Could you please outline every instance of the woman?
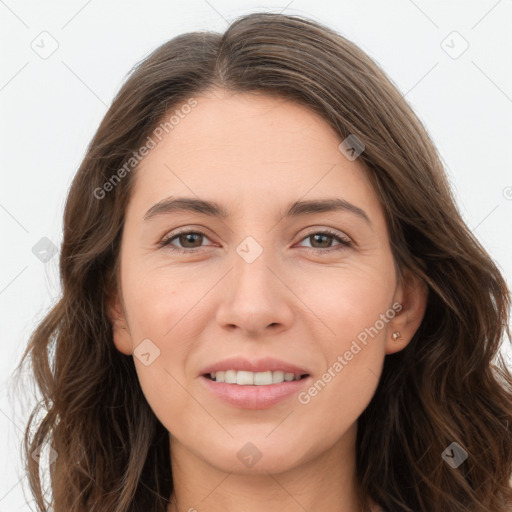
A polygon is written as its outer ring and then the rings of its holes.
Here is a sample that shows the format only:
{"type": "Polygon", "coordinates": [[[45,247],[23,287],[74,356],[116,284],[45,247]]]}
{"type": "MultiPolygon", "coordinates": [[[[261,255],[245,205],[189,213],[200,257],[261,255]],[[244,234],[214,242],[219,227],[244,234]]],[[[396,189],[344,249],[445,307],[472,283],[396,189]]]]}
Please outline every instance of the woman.
{"type": "Polygon", "coordinates": [[[38,449],[50,448],[51,507],[55,512],[116,511],[344,511],[506,511],[512,505],[512,378],[498,350],[507,329],[509,293],[497,267],[466,226],[456,208],[437,151],[419,120],[380,68],[354,44],[322,25],[301,17],[258,13],[240,17],[222,35],[206,32],[183,34],[161,46],[136,67],[117,95],[95,135],[70,190],[66,206],[61,257],[62,297],[35,331],[21,363],[29,358],[45,403],[43,419],[30,418],[25,443],[29,479],[40,510],[47,510],[40,487],[38,449]]]}

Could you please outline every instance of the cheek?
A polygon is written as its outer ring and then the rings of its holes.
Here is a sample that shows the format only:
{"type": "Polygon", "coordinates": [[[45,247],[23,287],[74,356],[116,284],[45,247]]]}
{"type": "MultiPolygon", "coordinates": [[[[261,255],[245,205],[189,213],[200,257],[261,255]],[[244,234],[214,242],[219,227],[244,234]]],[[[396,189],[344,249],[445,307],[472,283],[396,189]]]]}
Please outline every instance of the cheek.
{"type": "Polygon", "coordinates": [[[193,304],[192,298],[197,294],[189,279],[182,278],[176,273],[164,268],[158,268],[146,269],[141,267],[137,269],[133,267],[131,275],[126,275],[124,292],[127,297],[126,301],[130,316],[130,328],[137,334],[146,337],[154,336],[158,339],[165,338],[172,335],[173,326],[184,317],[193,304]]]}
{"type": "Polygon", "coordinates": [[[204,328],[204,320],[213,313],[206,313],[204,297],[210,287],[207,282],[196,277],[194,272],[160,265],[146,270],[142,265],[137,269],[132,266],[130,274],[126,273],[124,294],[130,320],[130,331],[135,349],[144,340],[151,339],[150,350],[158,354],[151,366],[145,366],[138,358],[135,351],[134,358],[141,387],[151,407],[162,422],[167,425],[171,418],[169,411],[187,411],[194,403],[185,389],[196,376],[190,363],[190,357],[197,348],[197,343],[204,328]]]}
{"type": "Polygon", "coordinates": [[[167,429],[173,431],[179,427],[184,418],[194,418],[201,414],[187,389],[190,376],[186,374],[187,362],[194,349],[193,339],[200,333],[184,332],[197,326],[188,317],[194,314],[190,304],[183,298],[183,294],[172,288],[164,281],[141,280],[136,288],[136,296],[131,304],[132,324],[131,328],[135,346],[143,340],[151,340],[148,352],[157,354],[154,360],[148,367],[134,354],[134,360],[140,385],[146,400],[156,416],[167,429]]]}
{"type": "Polygon", "coordinates": [[[322,321],[321,327],[317,332],[318,347],[323,353],[325,364],[324,372],[317,376],[311,387],[306,389],[299,402],[305,409],[316,413],[308,416],[315,427],[329,430],[333,434],[347,427],[364,411],[374,394],[378,384],[385,355],[385,341],[388,334],[388,314],[394,313],[391,306],[394,289],[390,278],[383,277],[390,274],[361,270],[357,272],[339,272],[332,278],[316,281],[314,286],[310,285],[308,295],[308,304],[322,321]]]}
{"type": "MultiPolygon", "coordinates": [[[[375,266],[354,265],[349,268],[330,268],[316,274],[313,278],[310,272],[300,278],[300,284],[301,296],[306,298],[306,304],[314,315],[322,321],[324,334],[330,334],[333,346],[340,348],[349,340],[354,338],[366,329],[374,325],[391,306],[393,294],[395,290],[393,284],[394,275],[389,268],[382,268],[375,266]]],[[[326,340],[330,336],[321,336],[326,340]]]]}

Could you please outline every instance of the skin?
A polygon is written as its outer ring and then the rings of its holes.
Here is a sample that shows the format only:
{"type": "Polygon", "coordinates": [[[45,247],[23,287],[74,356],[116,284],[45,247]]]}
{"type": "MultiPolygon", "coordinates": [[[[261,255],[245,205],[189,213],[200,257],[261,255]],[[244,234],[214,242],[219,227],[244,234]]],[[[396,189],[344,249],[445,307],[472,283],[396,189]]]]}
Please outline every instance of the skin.
{"type": "Polygon", "coordinates": [[[235,94],[216,89],[196,98],[198,103],[141,162],[127,210],[121,248],[119,292],[109,304],[116,348],[128,355],[146,338],[161,352],[148,367],[133,355],[140,384],[150,407],[170,433],[171,457],[174,486],[168,511],[257,512],[320,510],[363,512],[356,495],[355,464],[357,420],[375,394],[386,355],[404,349],[419,326],[425,310],[426,289],[415,277],[406,274],[403,284],[397,278],[383,209],[360,160],[349,161],[337,148],[342,140],[322,118],[299,104],[260,94],[235,94]],[[214,397],[200,384],[200,372],[206,365],[236,354],[251,357],[273,356],[307,368],[316,381],[349,348],[357,335],[374,324],[396,302],[403,307],[308,404],[300,404],[295,395],[266,410],[249,410],[229,406],[214,397]],[[225,220],[191,212],[172,212],[143,220],[146,211],[167,196],[184,196],[218,201],[230,214],[225,220]],[[371,224],[348,211],[318,213],[296,218],[280,218],[291,201],[337,197],[364,209],[371,224]],[[157,243],[183,227],[202,231],[206,236],[173,238],[172,246],[192,251],[183,255],[157,243]],[[264,251],[250,264],[235,251],[247,236],[253,237],[264,251]],[[236,454],[250,441],[263,456],[253,467],[245,467],[236,454]],[[328,227],[354,244],[347,248],[335,239],[310,236],[328,227]],[[402,336],[397,342],[391,334],[397,330],[402,336]]]}

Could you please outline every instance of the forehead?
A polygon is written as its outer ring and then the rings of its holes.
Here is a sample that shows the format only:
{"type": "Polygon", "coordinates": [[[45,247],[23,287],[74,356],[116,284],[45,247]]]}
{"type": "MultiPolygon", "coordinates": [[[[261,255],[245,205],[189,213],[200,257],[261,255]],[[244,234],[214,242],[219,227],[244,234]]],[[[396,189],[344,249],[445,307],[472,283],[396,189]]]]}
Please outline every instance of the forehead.
{"type": "Polygon", "coordinates": [[[239,163],[244,160],[244,156],[256,157],[258,163],[276,160],[293,161],[297,162],[312,158],[318,159],[323,153],[324,159],[330,159],[329,154],[336,153],[339,142],[339,136],[326,122],[323,118],[306,107],[286,99],[270,96],[260,93],[231,93],[216,90],[195,98],[197,105],[179,119],[175,117],[175,124],[165,141],[153,153],[154,158],[161,151],[171,150],[192,157],[206,152],[225,162],[233,161],[239,163]]]}
{"type": "Polygon", "coordinates": [[[194,97],[197,105],[177,117],[178,121],[141,162],[136,172],[136,179],[133,199],[143,207],[147,207],[169,195],[194,195],[203,199],[213,199],[242,208],[267,209],[301,199],[336,196],[358,202],[378,214],[379,204],[362,163],[348,160],[338,149],[342,139],[322,117],[304,106],[289,100],[257,93],[234,94],[218,90],[194,97]]]}

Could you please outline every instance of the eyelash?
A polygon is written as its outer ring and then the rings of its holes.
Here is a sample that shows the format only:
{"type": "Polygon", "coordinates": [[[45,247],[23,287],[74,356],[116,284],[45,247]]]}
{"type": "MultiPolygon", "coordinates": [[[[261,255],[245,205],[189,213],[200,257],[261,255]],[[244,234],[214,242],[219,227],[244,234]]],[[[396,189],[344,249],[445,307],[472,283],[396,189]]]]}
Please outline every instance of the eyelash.
{"type": "MultiPolygon", "coordinates": [[[[325,235],[333,238],[340,243],[340,245],[325,249],[321,249],[310,247],[302,247],[310,251],[316,252],[327,253],[352,247],[352,242],[333,231],[326,229],[325,230],[312,232],[302,238],[302,241],[315,235],[325,235]]],[[[159,247],[166,247],[170,250],[184,254],[198,254],[204,252],[204,250],[200,248],[186,249],[173,246],[171,248],[171,242],[181,235],[188,234],[201,235],[208,238],[206,234],[200,231],[190,231],[185,230],[175,233],[173,233],[159,242],[159,247]]]]}

